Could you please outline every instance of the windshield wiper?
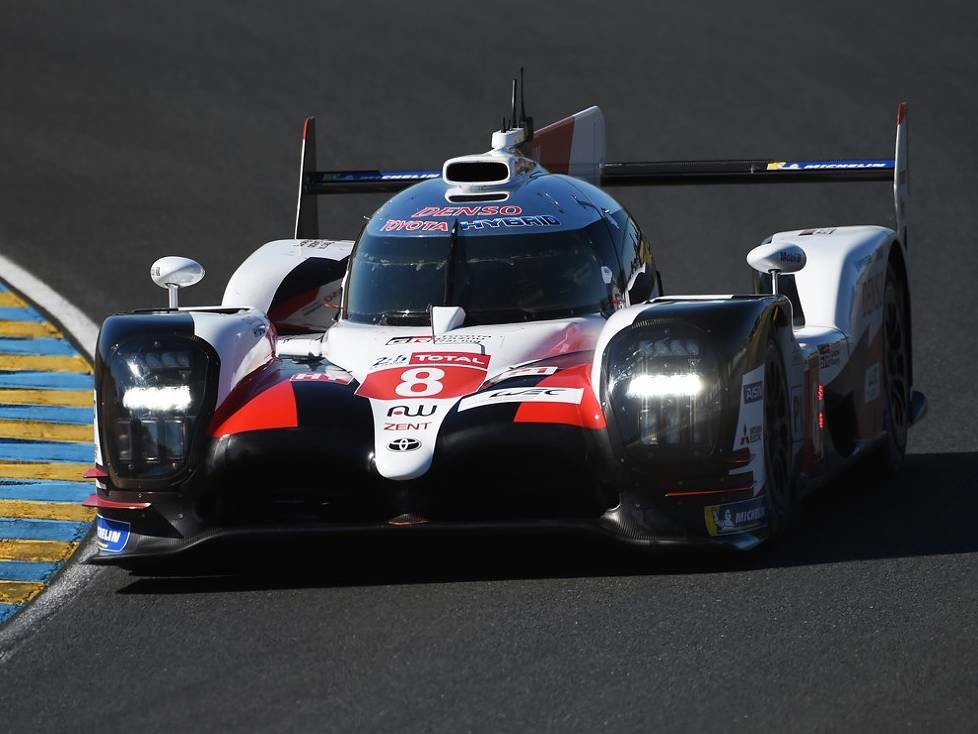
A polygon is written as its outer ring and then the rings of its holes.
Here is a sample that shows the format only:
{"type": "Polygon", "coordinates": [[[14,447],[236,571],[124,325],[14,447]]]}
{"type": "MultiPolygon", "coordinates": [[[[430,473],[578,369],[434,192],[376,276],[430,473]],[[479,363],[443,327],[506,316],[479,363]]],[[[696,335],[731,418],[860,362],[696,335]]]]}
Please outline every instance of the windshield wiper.
{"type": "Polygon", "coordinates": [[[377,317],[376,322],[379,325],[389,325],[393,322],[402,321],[413,321],[417,319],[423,319],[420,323],[415,322],[407,325],[423,325],[429,317],[428,310],[413,309],[415,310],[394,310],[381,312],[377,317]]]}

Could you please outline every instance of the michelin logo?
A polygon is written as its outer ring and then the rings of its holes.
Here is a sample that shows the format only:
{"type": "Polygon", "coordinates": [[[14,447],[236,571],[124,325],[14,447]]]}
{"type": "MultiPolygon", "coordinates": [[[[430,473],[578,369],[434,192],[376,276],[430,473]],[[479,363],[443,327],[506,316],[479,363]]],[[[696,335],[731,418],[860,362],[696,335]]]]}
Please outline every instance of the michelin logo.
{"type": "Polygon", "coordinates": [[[111,520],[98,515],[96,526],[97,546],[100,551],[111,553],[119,553],[126,547],[130,534],[130,524],[126,522],[111,520]]]}
{"type": "Polygon", "coordinates": [[[704,507],[705,521],[707,529],[710,536],[714,537],[722,535],[734,534],[763,527],[767,520],[767,510],[765,498],[761,497],[755,499],[725,504],[704,507]]]}
{"type": "Polygon", "coordinates": [[[767,170],[836,170],[859,169],[893,169],[893,162],[888,160],[830,160],[828,161],[773,161],[767,164],[767,170]]]}

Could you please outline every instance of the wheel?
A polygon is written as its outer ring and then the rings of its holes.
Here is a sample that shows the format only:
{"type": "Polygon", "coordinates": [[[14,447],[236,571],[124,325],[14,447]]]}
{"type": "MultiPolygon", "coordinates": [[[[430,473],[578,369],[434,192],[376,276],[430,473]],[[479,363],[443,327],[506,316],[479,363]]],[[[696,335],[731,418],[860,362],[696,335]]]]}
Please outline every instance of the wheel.
{"type": "Polygon", "coordinates": [[[765,491],[767,501],[769,530],[772,538],[782,534],[793,518],[795,500],[793,474],[791,423],[786,375],[780,351],[773,339],[767,343],[764,379],[764,445],[766,480],[765,491]]]}
{"type": "Polygon", "coordinates": [[[891,265],[887,271],[883,297],[882,349],[881,372],[881,392],[884,399],[883,419],[886,436],[885,441],[869,458],[867,462],[872,470],[889,476],[895,473],[903,463],[906,447],[910,416],[910,392],[909,375],[910,371],[909,332],[906,315],[906,289],[891,265]]]}

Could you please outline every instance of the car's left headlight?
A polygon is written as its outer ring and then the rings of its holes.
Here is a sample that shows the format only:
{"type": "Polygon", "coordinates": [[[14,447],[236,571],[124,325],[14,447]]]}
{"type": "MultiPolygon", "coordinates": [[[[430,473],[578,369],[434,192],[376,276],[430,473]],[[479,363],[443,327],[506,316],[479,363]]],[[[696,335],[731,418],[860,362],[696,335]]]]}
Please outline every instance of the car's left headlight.
{"type": "Polygon", "coordinates": [[[723,391],[716,360],[710,348],[708,336],[698,328],[679,322],[654,322],[634,326],[613,337],[604,355],[605,391],[622,443],[626,449],[662,455],[704,456],[712,453],[716,443],[723,391]]]}
{"type": "Polygon", "coordinates": [[[114,348],[103,377],[99,410],[100,430],[113,470],[118,477],[131,480],[165,480],[178,474],[185,466],[204,417],[209,411],[205,409],[209,376],[217,360],[192,339],[175,337],[150,339],[131,339],[114,348]]]}

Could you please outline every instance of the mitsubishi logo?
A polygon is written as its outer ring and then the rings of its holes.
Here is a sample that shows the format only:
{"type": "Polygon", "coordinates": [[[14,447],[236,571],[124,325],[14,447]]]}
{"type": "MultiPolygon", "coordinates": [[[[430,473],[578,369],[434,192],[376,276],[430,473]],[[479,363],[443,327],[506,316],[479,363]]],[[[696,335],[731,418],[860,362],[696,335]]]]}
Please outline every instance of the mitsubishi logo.
{"type": "Polygon", "coordinates": [[[391,441],[388,445],[388,449],[392,451],[401,452],[416,450],[421,447],[421,443],[419,440],[412,438],[401,438],[391,441]]]}

